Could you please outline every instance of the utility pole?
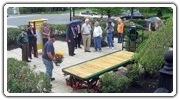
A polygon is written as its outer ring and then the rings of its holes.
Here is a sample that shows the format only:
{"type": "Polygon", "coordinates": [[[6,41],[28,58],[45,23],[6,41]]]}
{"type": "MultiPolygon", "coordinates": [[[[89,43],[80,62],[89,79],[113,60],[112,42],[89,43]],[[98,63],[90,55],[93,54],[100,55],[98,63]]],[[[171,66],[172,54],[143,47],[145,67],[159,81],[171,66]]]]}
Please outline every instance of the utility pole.
{"type": "Polygon", "coordinates": [[[72,8],[73,12],[73,19],[75,16],[75,7],[72,8]]]}
{"type": "Polygon", "coordinates": [[[72,14],[71,10],[72,8],[70,6],[70,22],[72,19],[72,14]]]}
{"type": "Polygon", "coordinates": [[[133,18],[134,7],[131,7],[131,21],[133,18]]]}

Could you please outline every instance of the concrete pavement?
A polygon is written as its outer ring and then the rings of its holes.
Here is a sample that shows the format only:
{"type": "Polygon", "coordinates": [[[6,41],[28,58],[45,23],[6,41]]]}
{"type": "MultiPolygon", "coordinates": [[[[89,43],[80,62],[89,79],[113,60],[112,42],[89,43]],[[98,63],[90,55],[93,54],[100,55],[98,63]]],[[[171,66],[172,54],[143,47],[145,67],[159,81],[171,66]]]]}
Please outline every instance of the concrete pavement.
{"type": "MultiPolygon", "coordinates": [[[[66,67],[74,65],[78,63],[82,62],[105,55],[122,49],[122,44],[118,44],[117,41],[116,37],[115,40],[114,46],[115,46],[113,50],[106,47],[104,47],[102,48],[102,52],[93,52],[94,50],[95,49],[91,47],[91,52],[84,52],[84,49],[75,49],[75,53],[76,55],[72,57],[68,55],[68,49],[67,44],[66,42],[58,41],[54,42],[55,50],[59,50],[64,52],[64,60],[60,66],[58,66],[54,65],[53,73],[53,77],[55,77],[55,80],[51,82],[52,86],[52,92],[55,93],[77,93],[80,91],[76,90],[76,91],[74,90],[70,87],[66,85],[62,70],[62,68],[66,68],[66,67]]],[[[45,72],[45,67],[42,61],[41,55],[39,55],[39,58],[33,58],[30,63],[27,63],[33,68],[35,68],[35,71],[45,72]]],[[[21,56],[22,56],[20,48],[12,50],[8,51],[7,52],[7,58],[11,58],[9,57],[15,58],[19,60],[21,60],[21,56]]]]}

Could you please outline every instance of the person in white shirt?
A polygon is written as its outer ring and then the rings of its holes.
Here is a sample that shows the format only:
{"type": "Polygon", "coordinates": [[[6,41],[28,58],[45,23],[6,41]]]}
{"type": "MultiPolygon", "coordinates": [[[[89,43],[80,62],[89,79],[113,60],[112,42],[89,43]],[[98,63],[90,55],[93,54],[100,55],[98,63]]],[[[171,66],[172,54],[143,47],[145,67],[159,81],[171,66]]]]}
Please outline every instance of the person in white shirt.
{"type": "Polygon", "coordinates": [[[86,19],[84,24],[82,26],[81,30],[83,42],[84,47],[84,51],[87,52],[92,52],[90,51],[91,39],[91,35],[92,29],[91,28],[89,19],[86,19]]]}
{"type": "Polygon", "coordinates": [[[93,37],[94,39],[94,45],[95,51],[98,51],[98,49],[101,53],[101,41],[102,33],[102,29],[99,25],[99,22],[96,21],[94,25],[93,37]]]}

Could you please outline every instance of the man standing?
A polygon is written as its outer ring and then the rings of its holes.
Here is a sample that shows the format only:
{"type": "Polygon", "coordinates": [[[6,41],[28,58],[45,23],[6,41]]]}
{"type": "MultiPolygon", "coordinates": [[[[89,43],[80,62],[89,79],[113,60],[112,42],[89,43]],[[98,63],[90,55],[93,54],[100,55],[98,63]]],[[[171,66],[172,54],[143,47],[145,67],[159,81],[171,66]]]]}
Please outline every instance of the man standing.
{"type": "Polygon", "coordinates": [[[41,28],[42,32],[43,43],[43,47],[48,40],[50,35],[50,28],[48,24],[47,25],[47,21],[44,21],[41,28]]]}
{"type": "Polygon", "coordinates": [[[29,42],[27,32],[26,30],[22,30],[22,32],[19,37],[18,39],[18,43],[20,46],[22,50],[22,60],[28,62],[32,62],[28,60],[29,50],[29,42]]]}
{"type": "Polygon", "coordinates": [[[67,26],[66,33],[66,39],[68,46],[68,47],[69,56],[73,56],[76,54],[74,53],[75,47],[75,41],[76,35],[74,27],[74,26],[71,22],[71,24],[67,26]]]}
{"type": "Polygon", "coordinates": [[[32,25],[28,25],[28,32],[27,32],[29,40],[29,58],[32,59],[31,52],[32,54],[32,50],[33,48],[34,57],[38,58],[36,57],[38,57],[37,54],[37,39],[36,35],[37,37],[35,30],[32,25]]]}
{"type": "Polygon", "coordinates": [[[53,61],[55,64],[56,61],[54,60],[56,60],[54,56],[55,56],[55,51],[53,43],[55,42],[55,35],[51,35],[49,41],[46,42],[44,47],[43,50],[42,59],[44,64],[46,68],[46,73],[51,81],[55,80],[56,79],[52,77],[52,72],[54,67],[53,66],[53,61]]]}
{"type": "Polygon", "coordinates": [[[90,24],[88,23],[90,23],[89,19],[86,19],[84,24],[82,26],[81,31],[83,40],[84,50],[86,52],[92,52],[90,51],[91,39],[91,29],[92,31],[90,24]]]}

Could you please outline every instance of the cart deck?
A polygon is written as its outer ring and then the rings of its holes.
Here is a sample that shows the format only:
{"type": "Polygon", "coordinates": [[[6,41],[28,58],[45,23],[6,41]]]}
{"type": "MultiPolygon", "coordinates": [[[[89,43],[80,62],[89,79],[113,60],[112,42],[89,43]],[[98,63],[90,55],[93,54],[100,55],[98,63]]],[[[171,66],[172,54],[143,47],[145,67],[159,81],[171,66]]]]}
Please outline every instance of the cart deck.
{"type": "Polygon", "coordinates": [[[120,51],[113,53],[100,57],[90,60],[74,65],[66,68],[63,68],[62,70],[65,74],[66,75],[70,75],[70,79],[67,84],[68,85],[69,85],[75,89],[77,89],[83,85],[84,83],[88,85],[88,86],[86,87],[91,88],[95,81],[95,85],[96,84],[99,78],[99,76],[107,72],[112,71],[120,67],[121,66],[127,65],[128,63],[132,62],[132,59],[131,59],[134,54],[133,52],[123,51],[120,51]],[[77,85],[78,83],[78,87],[77,85]]]}

